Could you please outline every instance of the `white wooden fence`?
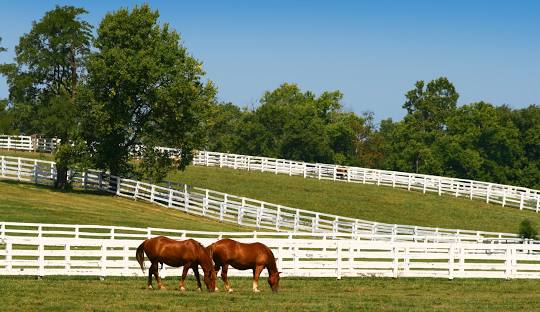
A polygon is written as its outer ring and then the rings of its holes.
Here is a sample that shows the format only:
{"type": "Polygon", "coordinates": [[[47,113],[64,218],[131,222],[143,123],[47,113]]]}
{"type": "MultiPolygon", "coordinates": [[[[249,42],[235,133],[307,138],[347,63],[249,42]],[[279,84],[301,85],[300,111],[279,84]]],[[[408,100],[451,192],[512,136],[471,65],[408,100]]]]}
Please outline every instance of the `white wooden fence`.
{"type": "Polygon", "coordinates": [[[59,141],[58,139],[52,138],[45,138],[30,136],[18,136],[0,135],[0,148],[16,150],[32,151],[47,152],[52,152],[56,147],[59,141]]]}
{"type": "MultiPolygon", "coordinates": [[[[215,166],[256,171],[302,176],[306,178],[315,178],[321,180],[327,180],[388,186],[424,192],[429,192],[473,199],[483,200],[487,203],[495,203],[501,205],[540,212],[540,190],[536,190],[527,188],[486,182],[429,175],[346,166],[330,164],[312,163],[264,157],[203,151],[195,153],[193,165],[215,166]]],[[[0,148],[15,149],[34,151],[52,151],[58,143],[58,139],[42,139],[34,140],[29,136],[14,136],[0,135],[0,148]]],[[[176,156],[179,154],[177,149],[165,147],[157,147],[162,151],[166,151],[176,156]]]]}
{"type": "Polygon", "coordinates": [[[429,192],[473,199],[483,200],[487,203],[494,203],[506,206],[540,212],[540,191],[523,187],[519,187],[464,179],[451,178],[429,175],[355,167],[315,163],[307,163],[299,161],[233,154],[200,151],[194,156],[193,165],[215,166],[255,171],[285,174],[317,179],[388,186],[403,189],[420,191],[424,193],[429,192]]]}
{"type": "MultiPolygon", "coordinates": [[[[504,244],[384,242],[377,241],[301,239],[252,238],[237,240],[245,242],[260,241],[271,248],[276,257],[279,270],[286,276],[343,277],[365,276],[394,277],[479,278],[540,278],[540,245],[504,244]]],[[[104,277],[111,276],[140,276],[144,275],[135,259],[135,251],[141,241],[126,239],[98,239],[54,237],[14,237],[8,236],[0,239],[0,275],[32,275],[36,276],[59,275],[84,275],[104,277]]],[[[166,266],[160,271],[162,276],[180,275],[179,269],[166,266]]],[[[207,245],[215,241],[215,238],[197,238],[202,244],[207,245]]],[[[231,275],[240,275],[249,276],[252,272],[231,270],[231,275]]]]}
{"type": "MultiPolygon", "coordinates": [[[[113,193],[119,196],[148,201],[169,208],[221,221],[264,230],[306,233],[330,233],[369,234],[390,237],[394,240],[407,235],[420,236],[436,236],[445,237],[452,236],[464,241],[483,241],[484,239],[519,240],[516,234],[427,227],[380,223],[288,207],[200,188],[196,188],[185,185],[180,189],[176,189],[113,176],[96,171],[89,171],[84,173],[79,173],[73,176],[74,184],[82,188],[100,190],[113,193]]],[[[50,184],[55,179],[56,171],[54,162],[4,156],[0,156],[0,173],[2,178],[45,184],[50,184]]]]}

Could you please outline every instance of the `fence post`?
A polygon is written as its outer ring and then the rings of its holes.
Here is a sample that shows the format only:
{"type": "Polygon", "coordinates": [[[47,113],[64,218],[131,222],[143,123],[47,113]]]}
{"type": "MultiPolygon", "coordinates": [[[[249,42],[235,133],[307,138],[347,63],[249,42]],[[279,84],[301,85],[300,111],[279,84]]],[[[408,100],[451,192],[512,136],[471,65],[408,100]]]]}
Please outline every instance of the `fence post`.
{"type": "Polygon", "coordinates": [[[442,180],[440,176],[438,179],[438,195],[441,196],[442,194],[442,187],[441,180],[442,180]]]}
{"type": "Polygon", "coordinates": [[[490,183],[489,182],[488,187],[486,191],[486,203],[489,203],[489,201],[491,194],[492,187],[492,183],[490,183]]]}
{"type": "Polygon", "coordinates": [[[337,272],[337,279],[340,280],[342,276],[342,261],[341,257],[342,257],[341,245],[340,242],[342,241],[337,240],[336,243],[336,249],[337,257],[336,262],[337,272]]]}
{"type": "Polygon", "coordinates": [[[5,258],[6,262],[6,269],[8,274],[11,274],[12,268],[13,267],[12,262],[12,243],[8,240],[6,243],[6,254],[5,258]]]}
{"type": "Polygon", "coordinates": [[[322,169],[320,164],[317,165],[318,173],[318,178],[320,181],[321,177],[321,173],[322,169]]]}
{"type": "Polygon", "coordinates": [[[538,213],[540,209],[540,195],[538,194],[537,193],[536,200],[536,212],[538,213]]]}
{"type": "Polygon", "coordinates": [[[188,185],[184,184],[184,201],[183,199],[184,204],[184,208],[185,212],[188,212],[189,208],[189,194],[187,190],[187,186],[188,185]]]}
{"type": "Polygon", "coordinates": [[[116,194],[119,195],[121,194],[120,185],[121,187],[121,179],[120,177],[116,177],[116,194]]]}
{"type": "Polygon", "coordinates": [[[333,181],[336,181],[337,175],[337,166],[333,166],[333,181]]]}
{"type": "Polygon", "coordinates": [[[320,219],[319,213],[315,213],[315,217],[313,218],[312,219],[312,233],[313,233],[317,232],[319,221],[319,217],[320,219]]]}
{"type": "Polygon", "coordinates": [[[449,249],[449,259],[448,261],[449,269],[448,275],[449,273],[448,279],[452,280],[454,277],[454,263],[455,255],[454,257],[455,245],[453,244],[452,243],[449,249]]]}
{"type": "Polygon", "coordinates": [[[259,230],[261,221],[264,208],[264,203],[261,202],[260,207],[258,207],[257,211],[256,226],[259,230]]]}
{"type": "MultiPolygon", "coordinates": [[[[251,156],[247,156],[247,170],[250,171],[251,167],[251,156]]],[[[236,155],[235,157],[235,166],[236,164],[236,155]]]]}
{"type": "Polygon", "coordinates": [[[243,196],[241,199],[241,206],[239,210],[238,209],[237,219],[237,223],[241,225],[242,224],[242,220],[244,211],[245,203],[245,199],[243,196]]]}
{"type": "Polygon", "coordinates": [[[474,184],[473,186],[473,181],[470,181],[470,198],[472,201],[473,197],[473,190],[474,190],[473,188],[474,184]]]}
{"type": "Polygon", "coordinates": [[[223,168],[223,155],[221,152],[219,155],[219,164],[220,168],[223,168]]]}
{"type": "Polygon", "coordinates": [[[153,185],[151,185],[150,199],[150,203],[151,201],[153,204],[155,197],[155,186],[153,185]]]}
{"type": "Polygon", "coordinates": [[[220,203],[220,210],[219,221],[222,222],[224,218],[225,211],[225,207],[226,203],[222,202],[224,203],[220,203]]]}
{"type": "Polygon", "coordinates": [[[70,245],[71,244],[68,243],[64,244],[64,258],[65,264],[64,268],[65,270],[65,274],[68,275],[70,270],[71,270],[71,260],[70,249],[70,245]]]}
{"type": "Polygon", "coordinates": [[[292,176],[292,161],[289,161],[289,176],[292,176]]]}
{"type": "Polygon", "coordinates": [[[2,176],[5,176],[5,156],[0,156],[1,157],[1,161],[0,165],[1,173],[2,176]]]}
{"type": "Polygon", "coordinates": [[[0,222],[0,239],[4,240],[7,235],[6,234],[6,226],[4,222],[0,222]]]}
{"type": "Polygon", "coordinates": [[[173,189],[171,188],[169,188],[168,201],[168,206],[169,208],[173,207],[173,189]]]}
{"type": "Polygon", "coordinates": [[[522,192],[520,196],[520,202],[519,209],[522,210],[523,210],[524,204],[524,193],[522,192]]]}
{"type": "Polygon", "coordinates": [[[21,158],[18,158],[18,162],[17,163],[18,167],[17,172],[17,177],[18,181],[20,181],[21,169],[21,158]]]}
{"type": "Polygon", "coordinates": [[[125,276],[129,276],[129,254],[130,256],[129,247],[126,245],[124,245],[123,250],[123,260],[124,274],[125,276]]]}
{"type": "Polygon", "coordinates": [[[105,279],[106,275],[106,264],[107,266],[106,259],[107,259],[106,254],[107,249],[105,244],[104,242],[101,246],[101,250],[100,269],[100,279],[103,280],[105,279]]]}
{"type": "Polygon", "coordinates": [[[43,240],[40,239],[39,241],[38,250],[38,276],[39,278],[43,277],[45,272],[43,271],[45,270],[44,265],[44,244],[43,240]]]}
{"type": "Polygon", "coordinates": [[[303,177],[306,178],[307,176],[307,166],[305,162],[303,162],[303,177]]]}
{"type": "Polygon", "coordinates": [[[424,176],[423,183],[423,192],[425,195],[427,188],[427,177],[424,176]]]}
{"type": "Polygon", "coordinates": [[[299,231],[298,230],[299,224],[300,212],[297,208],[296,210],[296,214],[295,214],[293,230],[295,232],[299,231]]]}
{"type": "Polygon", "coordinates": [[[507,246],[505,253],[505,277],[506,279],[510,279],[512,275],[512,251],[511,247],[507,246]]]}
{"type": "Polygon", "coordinates": [[[506,186],[503,190],[503,195],[502,206],[504,207],[506,204],[506,189],[507,191],[506,186]]]}
{"type": "Polygon", "coordinates": [[[34,182],[36,184],[38,184],[38,176],[39,178],[38,167],[37,160],[34,160],[33,170],[34,182]]]}
{"type": "Polygon", "coordinates": [[[276,220],[275,229],[276,231],[280,231],[280,227],[281,211],[281,206],[279,205],[277,206],[276,215],[276,220]]]}
{"type": "Polygon", "coordinates": [[[208,209],[208,205],[209,199],[208,189],[206,189],[205,192],[205,197],[203,199],[202,212],[203,216],[207,216],[206,215],[208,209]]]}
{"type": "Polygon", "coordinates": [[[393,278],[397,278],[398,277],[399,261],[399,254],[398,247],[394,246],[392,248],[392,255],[393,259],[392,264],[392,272],[393,278]]]}
{"type": "Polygon", "coordinates": [[[10,150],[11,144],[11,137],[9,136],[7,136],[7,149],[10,150]]]}

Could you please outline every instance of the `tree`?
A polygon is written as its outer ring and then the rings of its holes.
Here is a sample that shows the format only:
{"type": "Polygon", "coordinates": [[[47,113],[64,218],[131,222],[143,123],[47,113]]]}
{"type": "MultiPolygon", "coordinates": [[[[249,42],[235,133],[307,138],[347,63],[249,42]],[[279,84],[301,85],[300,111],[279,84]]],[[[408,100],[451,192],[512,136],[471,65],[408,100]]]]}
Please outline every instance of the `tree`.
{"type": "Polygon", "coordinates": [[[260,101],[261,105],[254,111],[246,113],[241,123],[242,127],[238,134],[238,152],[248,154],[308,161],[333,162],[333,152],[331,148],[327,128],[328,122],[333,119],[333,114],[341,108],[340,102],[342,95],[339,91],[331,92],[325,92],[318,97],[308,91],[303,93],[296,84],[285,84],[272,91],[266,91],[260,101]]]}
{"type": "MultiPolygon", "coordinates": [[[[168,158],[166,154],[153,151],[154,146],[163,145],[181,149],[180,161],[174,165],[182,170],[191,160],[193,150],[202,147],[205,143],[209,106],[215,102],[215,87],[211,81],[204,83],[202,79],[203,75],[202,64],[190,55],[180,42],[180,35],[166,24],[161,26],[158,22],[159,13],[150,9],[148,5],[136,6],[133,10],[123,9],[107,14],[99,25],[95,42],[96,53],[92,54],[88,62],[87,103],[84,110],[85,114],[83,120],[84,137],[91,145],[97,167],[110,170],[111,174],[124,174],[132,171],[129,161],[129,151],[138,143],[147,147],[142,158],[149,158],[144,164],[151,165],[167,163],[163,161],[151,161],[151,158],[168,158]]],[[[163,177],[163,170],[145,170],[145,177],[157,181],[163,177]]]]}
{"type": "MultiPolygon", "coordinates": [[[[53,10],[46,12],[42,19],[33,23],[31,31],[21,37],[15,50],[16,55],[14,64],[3,64],[0,70],[7,78],[10,94],[10,100],[13,104],[20,130],[25,133],[38,133],[45,136],[56,136],[65,144],[73,139],[76,123],[76,101],[79,79],[85,70],[84,61],[90,50],[90,44],[92,36],[90,24],[80,19],[80,15],[87,13],[84,9],[71,6],[58,6],[53,10]]],[[[57,158],[57,176],[56,187],[65,188],[67,180],[67,166],[57,158]]]]}
{"type": "Polygon", "coordinates": [[[232,153],[236,152],[237,138],[238,133],[242,124],[241,121],[245,112],[243,111],[237,106],[231,103],[220,103],[216,105],[212,105],[211,115],[208,133],[208,143],[206,147],[209,151],[232,153]]]}
{"type": "Polygon", "coordinates": [[[440,174],[443,170],[440,160],[432,149],[433,143],[445,134],[447,119],[452,115],[456,108],[459,95],[445,76],[431,81],[427,85],[421,80],[416,82],[415,88],[406,93],[406,100],[403,106],[407,111],[405,118],[393,128],[391,154],[387,164],[391,165],[392,169],[425,173],[440,174]]]}

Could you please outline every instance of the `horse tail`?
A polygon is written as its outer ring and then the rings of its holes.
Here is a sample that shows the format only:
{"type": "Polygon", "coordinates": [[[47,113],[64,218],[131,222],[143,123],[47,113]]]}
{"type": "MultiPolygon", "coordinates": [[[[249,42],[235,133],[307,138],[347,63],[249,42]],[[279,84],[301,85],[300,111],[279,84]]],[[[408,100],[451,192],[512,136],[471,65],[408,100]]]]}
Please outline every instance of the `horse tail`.
{"type": "Polygon", "coordinates": [[[145,269],[144,266],[144,243],[146,242],[144,242],[140,244],[136,251],[136,258],[144,274],[145,269]]]}

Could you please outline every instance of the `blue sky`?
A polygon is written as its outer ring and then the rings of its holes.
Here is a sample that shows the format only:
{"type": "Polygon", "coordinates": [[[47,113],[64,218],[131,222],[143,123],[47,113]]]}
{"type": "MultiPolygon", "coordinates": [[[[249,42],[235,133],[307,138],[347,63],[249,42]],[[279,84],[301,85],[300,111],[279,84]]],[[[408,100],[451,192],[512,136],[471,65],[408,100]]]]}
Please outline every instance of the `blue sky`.
{"type": "MultiPolygon", "coordinates": [[[[207,1],[145,1],[161,13],[160,21],[168,23],[181,33],[183,43],[194,56],[203,62],[208,78],[214,81],[219,89],[219,99],[232,102],[240,106],[255,106],[264,91],[274,89],[284,82],[297,83],[304,90],[311,90],[318,94],[326,90],[341,90],[344,94],[345,109],[358,113],[373,111],[377,120],[390,117],[400,120],[406,112],[401,108],[405,93],[412,88],[416,80],[430,80],[444,75],[453,82],[461,96],[458,103],[465,104],[482,100],[498,105],[506,104],[516,108],[540,103],[540,1],[292,1],[207,1]]],[[[57,5],[69,4],[86,8],[90,12],[84,18],[96,27],[105,13],[121,7],[131,7],[144,1],[19,1],[0,2],[0,35],[3,39],[2,45],[10,50],[0,55],[0,62],[10,62],[13,57],[13,50],[20,36],[30,30],[32,22],[57,5]]],[[[4,79],[0,77],[0,99],[8,96],[7,86],[4,79]]]]}

